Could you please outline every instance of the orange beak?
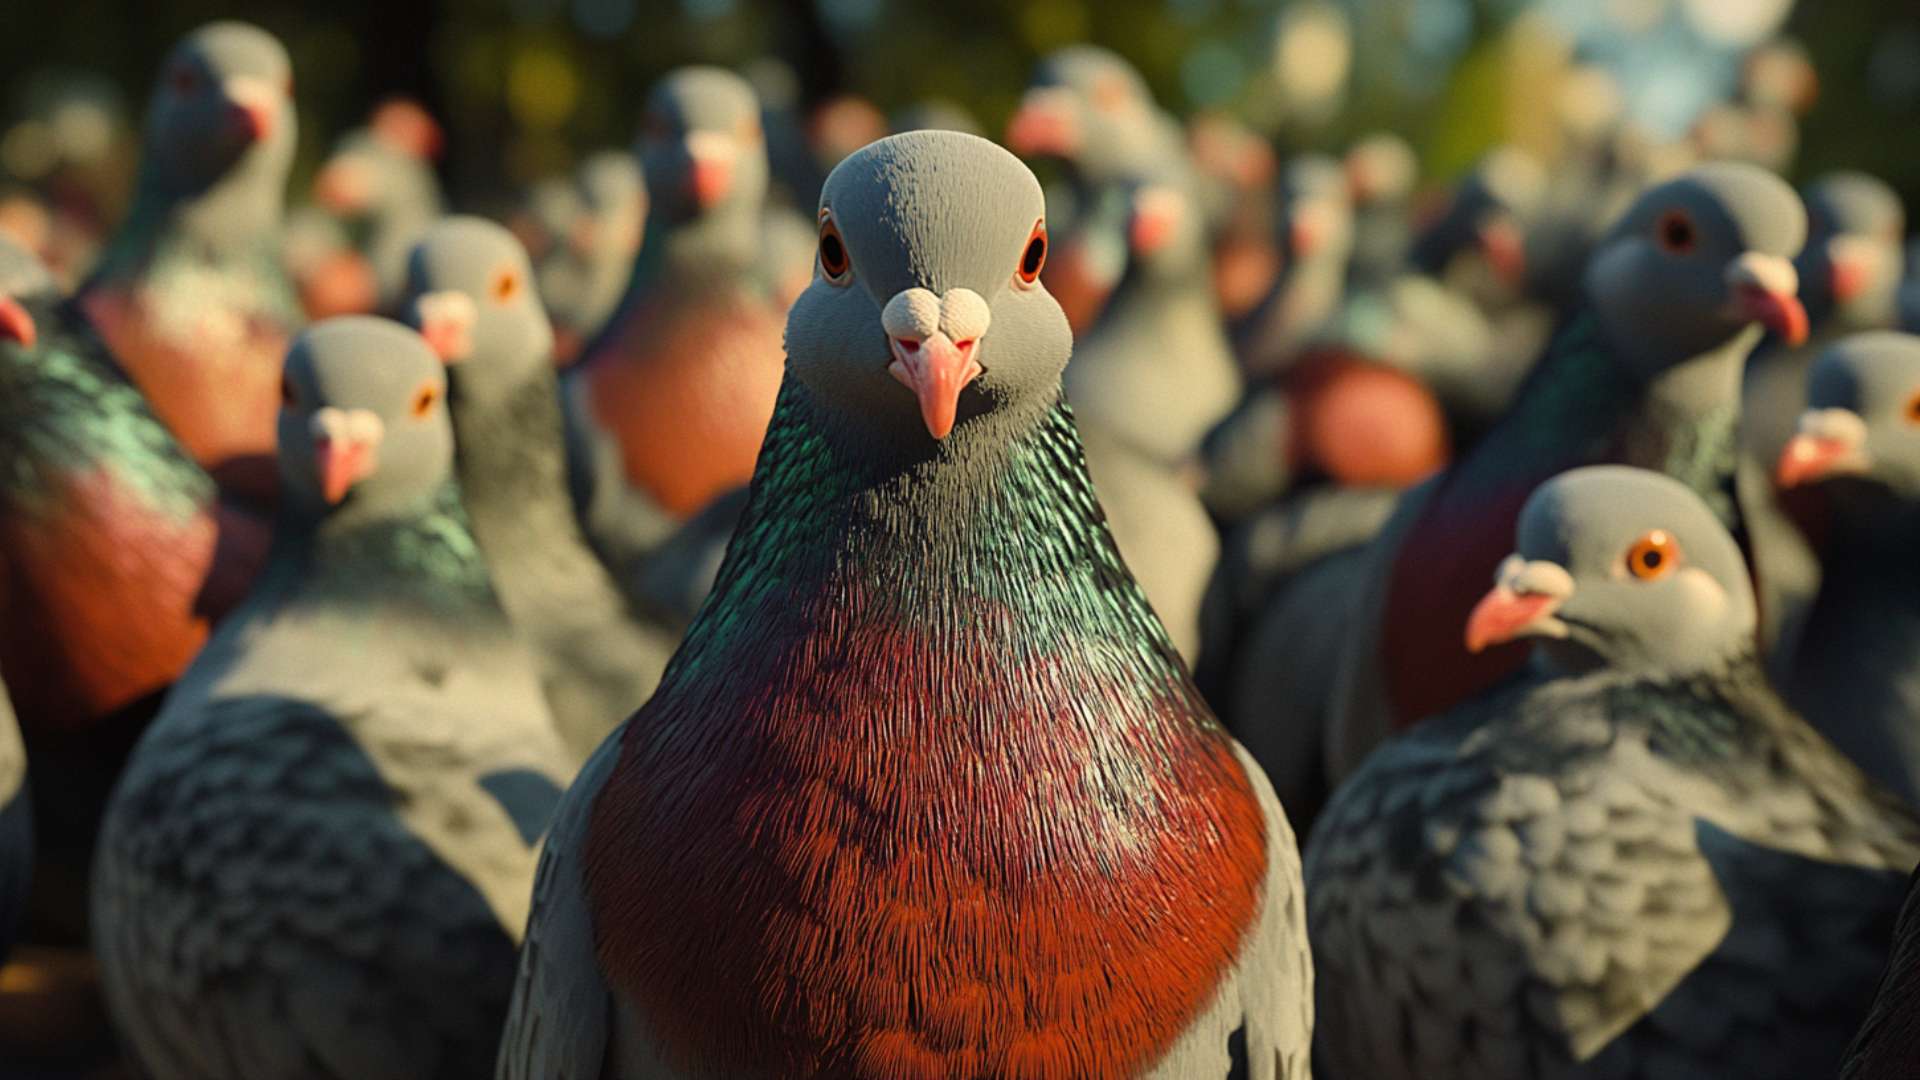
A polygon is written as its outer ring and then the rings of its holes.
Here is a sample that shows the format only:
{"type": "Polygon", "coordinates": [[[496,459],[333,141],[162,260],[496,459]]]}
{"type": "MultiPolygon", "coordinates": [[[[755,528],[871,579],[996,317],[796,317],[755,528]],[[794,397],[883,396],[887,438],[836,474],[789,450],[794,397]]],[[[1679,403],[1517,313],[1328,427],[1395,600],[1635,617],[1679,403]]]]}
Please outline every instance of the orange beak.
{"type": "Polygon", "coordinates": [[[1865,290],[1869,280],[1869,275],[1866,266],[1858,259],[1834,256],[1830,260],[1830,287],[1836,301],[1845,304],[1857,297],[1865,290]]]}
{"type": "Polygon", "coordinates": [[[1469,653],[1478,653],[1488,648],[1513,641],[1529,628],[1552,615],[1562,601],[1555,597],[1538,593],[1520,593],[1506,585],[1497,585],[1476,604],[1469,617],[1465,632],[1465,643],[1469,653]]]}
{"type": "Polygon", "coordinates": [[[1807,340],[1809,333],[1809,317],[1797,295],[1748,286],[1737,289],[1736,300],[1739,309],[1747,318],[1764,326],[1790,346],[1798,346],[1807,340]]]}
{"type": "Polygon", "coordinates": [[[1021,157],[1049,156],[1054,157],[1067,157],[1076,153],[1080,145],[1078,126],[1071,110],[1063,102],[1041,95],[1030,95],[1009,122],[1006,139],[1008,148],[1021,157]]]}
{"type": "Polygon", "coordinates": [[[724,198],[732,186],[733,170],[729,162],[708,158],[695,158],[688,182],[691,194],[697,207],[703,210],[711,208],[724,198]]]}
{"type": "Polygon", "coordinates": [[[930,435],[938,441],[947,437],[956,423],[958,397],[964,388],[984,371],[975,358],[978,340],[951,341],[944,333],[936,332],[923,340],[896,337],[889,340],[893,358],[888,371],[916,394],[924,423],[930,435]]]}
{"type": "Polygon", "coordinates": [[[30,313],[10,296],[0,295],[0,337],[16,342],[24,348],[32,349],[37,341],[37,326],[30,313]]]}
{"type": "Polygon", "coordinates": [[[337,439],[324,434],[315,438],[316,464],[323,497],[329,505],[336,505],[342,501],[351,487],[373,473],[377,463],[375,451],[371,443],[349,439],[337,439]]]}

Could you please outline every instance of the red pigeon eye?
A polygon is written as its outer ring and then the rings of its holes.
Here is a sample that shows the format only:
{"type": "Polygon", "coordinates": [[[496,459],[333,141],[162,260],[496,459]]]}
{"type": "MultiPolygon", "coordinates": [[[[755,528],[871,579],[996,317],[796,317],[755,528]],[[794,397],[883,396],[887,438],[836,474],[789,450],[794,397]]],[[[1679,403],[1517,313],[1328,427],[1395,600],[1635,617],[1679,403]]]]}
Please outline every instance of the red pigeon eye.
{"type": "Polygon", "coordinates": [[[1676,255],[1690,255],[1698,242],[1693,220],[1685,212],[1675,210],[1662,215],[1656,226],[1656,238],[1662,249],[1676,255]]]}
{"type": "Polygon", "coordinates": [[[1025,248],[1016,275],[1017,279],[1021,284],[1031,286],[1037,281],[1045,264],[1048,242],[1044,221],[1035,224],[1025,248]]]}
{"type": "Polygon", "coordinates": [[[850,275],[850,258],[836,225],[830,216],[823,211],[818,249],[820,266],[824,276],[833,284],[845,284],[850,275]]]}

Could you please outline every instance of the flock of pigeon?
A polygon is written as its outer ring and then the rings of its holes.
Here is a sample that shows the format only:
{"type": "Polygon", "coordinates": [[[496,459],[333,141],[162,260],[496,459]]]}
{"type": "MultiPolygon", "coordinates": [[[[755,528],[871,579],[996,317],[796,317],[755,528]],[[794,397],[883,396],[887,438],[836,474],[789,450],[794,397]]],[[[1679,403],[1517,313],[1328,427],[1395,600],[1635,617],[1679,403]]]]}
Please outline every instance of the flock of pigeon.
{"type": "MultiPolygon", "coordinates": [[[[1278,166],[1264,141],[1221,121],[1175,122],[1119,56],[1078,46],[1045,59],[999,147],[951,116],[859,146],[798,184],[771,166],[779,137],[745,79],[713,67],[679,69],[648,96],[636,154],[597,154],[508,226],[441,210],[429,117],[396,103],[338,143],[303,210],[283,211],[296,125],[287,52],[264,30],[223,21],[182,40],[156,81],[132,211],[71,293],[22,246],[0,241],[0,664],[0,929],[90,947],[115,1033],[139,1075],[165,1080],[698,1078],[1440,1080],[1912,1077],[1920,1074],[1920,906],[1902,912],[1920,840],[1920,362],[1920,290],[1902,291],[1903,208],[1886,184],[1847,172],[1795,191],[1738,138],[1651,147],[1625,124],[1573,126],[1554,167],[1502,149],[1441,197],[1420,199],[1414,154],[1392,135],[1278,166]]],[[[1776,106],[1746,85],[1719,127],[1776,106]]]]}

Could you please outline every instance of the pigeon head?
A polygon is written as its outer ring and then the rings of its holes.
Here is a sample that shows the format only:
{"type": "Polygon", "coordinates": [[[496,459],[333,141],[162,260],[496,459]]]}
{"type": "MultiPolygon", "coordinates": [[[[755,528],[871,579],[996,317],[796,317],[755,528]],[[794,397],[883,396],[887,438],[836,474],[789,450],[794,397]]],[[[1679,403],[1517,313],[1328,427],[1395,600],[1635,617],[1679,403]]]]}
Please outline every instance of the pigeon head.
{"type": "Polygon", "coordinates": [[[1344,168],[1338,160],[1322,155],[1311,155],[1295,159],[1285,170],[1280,187],[1282,249],[1289,265],[1316,264],[1345,266],[1353,243],[1353,212],[1344,168]]]}
{"type": "Polygon", "coordinates": [[[474,216],[450,216],[433,225],[410,252],[404,308],[409,322],[448,366],[453,389],[463,399],[499,401],[550,365],[555,338],[536,290],[530,262],[520,242],[504,227],[474,216]]]}
{"type": "Polygon", "coordinates": [[[759,103],[750,83],[735,74],[716,67],[696,66],[678,69],[659,82],[647,98],[638,149],[653,199],[653,212],[670,224],[687,222],[729,209],[757,211],[764,199],[770,177],[759,103]]]}
{"type": "Polygon", "coordinates": [[[278,428],[279,458],[283,487],[296,511],[310,518],[345,517],[365,519],[403,515],[437,492],[450,475],[454,443],[445,403],[446,379],[442,364],[418,334],[400,324],[369,316],[346,316],[317,323],[295,338],[286,360],[278,428]]]}
{"type": "Polygon", "coordinates": [[[639,249],[648,208],[648,189],[639,163],[632,154],[618,151],[604,151],[588,157],[578,168],[576,180],[581,201],[581,210],[568,237],[576,252],[584,256],[599,252],[630,256],[639,249]]]}
{"type": "Polygon", "coordinates": [[[58,302],[60,294],[57,282],[39,257],[0,234],[0,343],[11,343],[30,350],[37,343],[39,331],[38,321],[58,302]]]}
{"type": "Polygon", "coordinates": [[[1356,206],[1367,207],[1396,205],[1411,197],[1419,177],[1418,156],[1410,143],[1395,133],[1382,131],[1370,134],[1357,141],[1349,150],[1344,160],[1351,197],[1356,206]]]}
{"type": "Polygon", "coordinates": [[[1041,62],[1007,130],[1006,144],[1022,157],[1055,158],[1098,171],[1135,159],[1131,156],[1148,137],[1157,110],[1144,78],[1127,60],[1105,48],[1089,45],[1073,45],[1054,52],[1041,62]]]}
{"type": "Polygon", "coordinates": [[[1779,485],[1789,488],[1817,483],[1831,490],[1837,511],[1871,510],[1889,500],[1908,504],[1920,502],[1920,337],[1885,330],[1849,336],[1823,352],[1808,375],[1808,405],[1776,468],[1779,485]]]}
{"type": "Polygon", "coordinates": [[[1044,198],[1036,178],[1018,159],[990,141],[956,132],[919,131],[883,138],[846,158],[826,180],[818,213],[819,238],[814,279],[790,310],[787,329],[788,369],[823,405],[917,440],[945,440],[988,414],[1024,411],[1035,415],[1055,402],[1072,342],[1064,314],[1039,280],[1047,246],[1044,198]]]}
{"type": "Polygon", "coordinates": [[[438,125],[424,109],[411,101],[397,100],[382,104],[367,127],[351,132],[342,138],[314,178],[313,197],[321,207],[342,218],[357,219],[411,204],[432,203],[438,196],[430,162],[438,155],[442,140],[438,125]]]}
{"type": "Polygon", "coordinates": [[[143,175],[151,182],[174,194],[193,195],[232,175],[247,174],[275,184],[284,181],[296,146],[291,63],[281,43],[268,32],[244,22],[220,21],[199,28],[176,45],[163,63],[150,106],[143,157],[143,175]]]}
{"type": "Polygon", "coordinates": [[[1593,466],[1566,472],[1540,487],[1525,504],[1517,528],[1517,550],[1500,565],[1493,588],[1472,611],[1465,633],[1470,651],[1522,638],[1535,639],[1548,665],[1570,673],[1605,668],[1646,673],[1686,674],[1712,669],[1751,647],[1757,611],[1743,557],[1736,543],[1705,503],[1683,484],[1663,474],[1620,466],[1593,466]]]}
{"type": "Polygon", "coordinates": [[[1191,180],[1166,169],[1158,175],[1140,177],[1121,185],[1126,204],[1126,233],[1130,267],[1147,276],[1161,279],[1189,276],[1210,284],[1208,261],[1206,215],[1191,180]]]}
{"type": "Polygon", "coordinates": [[[1841,172],[1817,180],[1806,192],[1809,232],[1806,247],[1796,261],[1809,307],[1816,319],[1830,317],[1843,327],[1862,328],[1886,324],[1891,319],[1902,274],[1905,209],[1898,194],[1885,182],[1864,173],[1841,172]]]}
{"type": "Polygon", "coordinates": [[[1808,332],[1807,314],[1798,297],[1798,275],[1791,260],[1805,242],[1808,217],[1796,193],[1771,173],[1749,164],[1718,163],[1698,167],[1643,193],[1605,237],[1591,259],[1585,276],[1588,296],[1621,353],[1643,379],[1729,343],[1756,322],[1790,343],[1804,342],[1808,332]]]}
{"type": "Polygon", "coordinates": [[[1525,227],[1543,200],[1547,183],[1546,171],[1535,158],[1520,149],[1508,147],[1489,153],[1461,184],[1446,212],[1419,235],[1409,256],[1414,265],[1424,273],[1445,277],[1456,259],[1469,256],[1476,259],[1502,288],[1511,290],[1523,285],[1526,272],[1525,227]]]}

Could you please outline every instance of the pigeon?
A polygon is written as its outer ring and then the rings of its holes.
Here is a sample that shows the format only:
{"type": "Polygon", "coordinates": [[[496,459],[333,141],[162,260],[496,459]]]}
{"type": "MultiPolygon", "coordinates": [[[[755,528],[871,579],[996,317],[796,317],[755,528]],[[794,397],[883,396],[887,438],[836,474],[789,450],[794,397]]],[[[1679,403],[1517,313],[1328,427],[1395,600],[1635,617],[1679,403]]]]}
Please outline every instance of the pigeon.
{"type": "Polygon", "coordinates": [[[1588,466],[1556,476],[1529,498],[1494,586],[1464,622],[1469,648],[1533,641],[1534,671],[1429,720],[1375,752],[1336,792],[1308,840],[1306,870],[1322,1054],[1328,1073],[1380,1080],[1517,1080],[1547,1077],[1687,1078],[1733,1076],[1793,1080],[1830,1074],[1869,1003],[1908,873],[1920,856],[1920,823],[1812,730],[1769,687],[1754,648],[1756,602],[1739,548],[1714,511],[1682,481],[1626,466],[1588,466]]]}
{"type": "Polygon", "coordinates": [[[1213,283],[1224,317],[1236,324],[1266,297],[1280,268],[1280,253],[1272,225],[1275,190],[1279,169],[1276,154],[1266,137],[1226,113],[1210,112],[1189,119],[1187,131],[1188,151],[1204,185],[1203,198],[1211,233],[1213,283]]]}
{"type": "Polygon", "coordinates": [[[1412,492],[1376,544],[1337,685],[1329,746],[1336,778],[1344,775],[1391,730],[1447,709],[1497,682],[1524,660],[1524,649],[1494,649],[1475,657],[1464,651],[1456,628],[1476,599],[1473,582],[1496,569],[1519,507],[1540,481],[1574,466],[1611,462],[1653,468],[1688,483],[1737,529],[1733,500],[1739,377],[1745,360],[1765,329],[1791,341],[1805,339],[1808,325],[1791,259],[1804,242],[1807,216],[1788,185],[1754,166],[1721,162],[1697,168],[1644,192],[1596,250],[1587,274],[1587,302],[1559,329],[1504,420],[1440,476],[1412,492]]]}
{"type": "Polygon", "coordinates": [[[1256,376],[1274,376],[1287,368],[1336,311],[1343,296],[1353,244],[1354,217],[1343,167],[1336,160],[1318,154],[1295,158],[1286,169],[1281,186],[1282,207],[1280,230],[1284,266],[1272,292],[1244,321],[1237,333],[1236,348],[1244,368],[1256,376]]]}
{"type": "Polygon", "coordinates": [[[364,252],[375,278],[379,305],[391,308],[403,292],[410,248],[443,212],[443,200],[433,164],[440,153],[444,139],[436,122],[419,104],[399,98],[379,105],[366,127],[350,131],[338,141],[314,178],[313,201],[361,234],[357,248],[364,252]]]}
{"type": "Polygon", "coordinates": [[[549,308],[556,338],[555,361],[562,367],[570,366],[615,311],[627,284],[642,241],[648,206],[647,188],[637,157],[630,152],[610,150],[589,155],[574,172],[579,202],[564,236],[538,264],[539,293],[549,308]]]}
{"type": "Polygon", "coordinates": [[[1403,271],[1413,240],[1411,204],[1419,178],[1419,157],[1410,143],[1398,134],[1383,131],[1369,134],[1350,147],[1342,160],[1355,216],[1352,276],[1356,282],[1383,281],[1403,271]]]}
{"type": "Polygon", "coordinates": [[[349,316],[317,324],[295,339],[286,362],[286,400],[279,419],[283,497],[274,550],[257,586],[187,671],[136,748],[107,813],[95,869],[94,940],[111,1015],[146,1074],[158,1080],[274,1080],[281,1077],[468,1078],[487,1074],[509,1000],[541,834],[572,773],[572,759],[554,731],[531,663],[512,634],[458,502],[442,365],[413,330],[368,316],[349,316]]]}
{"type": "Polygon", "coordinates": [[[767,167],[757,103],[746,81],[722,69],[691,66],[667,76],[649,96],[641,146],[651,199],[647,241],[619,311],[578,362],[572,391],[583,415],[618,442],[625,480],[675,517],[685,517],[748,479],[781,379],[780,321],[759,249],[767,167]]]}
{"type": "Polygon", "coordinates": [[[1006,150],[961,132],[892,135],[847,158],[823,188],[819,276],[789,315],[789,372],[725,568],[656,695],[588,764],[566,796],[547,844],[498,1074],[503,1080],[644,1077],[1118,1076],[1295,1078],[1308,1076],[1310,974],[1290,832],[1263,779],[1212,718],[1105,531],[1058,381],[1071,345],[1065,317],[1042,285],[1046,213],[1039,182],[1006,150]]]}
{"type": "Polygon", "coordinates": [[[483,219],[456,215],[434,224],[411,253],[405,303],[411,321],[448,365],[449,408],[456,441],[456,471],[462,498],[503,607],[534,652],[561,735],[583,760],[607,734],[650,695],[672,649],[671,641],[633,619],[618,588],[582,535],[566,485],[565,445],[558,380],[551,359],[553,340],[524,250],[508,230],[483,219]]]}
{"type": "Polygon", "coordinates": [[[10,948],[23,921],[34,858],[34,837],[32,811],[27,784],[27,756],[15,715],[4,686],[0,684],[0,965],[4,965],[10,948]]]}
{"type": "Polygon", "coordinates": [[[282,45],[268,33],[247,23],[213,22],[189,34],[166,58],[153,95],[134,205],[76,300],[159,417],[224,490],[255,501],[271,500],[274,492],[274,428],[280,360],[301,316],[279,258],[285,183],[296,143],[290,62],[282,45]]]}
{"type": "Polygon", "coordinates": [[[1920,584],[1910,556],[1920,538],[1920,442],[1914,425],[1920,421],[1920,337],[1880,330],[1844,338],[1824,352],[1811,371],[1799,430],[1784,446],[1776,470],[1779,484],[1790,490],[1817,489],[1827,502],[1820,553],[1824,572],[1796,650],[1788,659],[1783,687],[1789,701],[1868,774],[1916,807],[1920,805],[1920,619],[1913,602],[1920,584]]]}
{"type": "Polygon", "coordinates": [[[1804,405],[1809,370],[1826,347],[1850,333],[1894,327],[1905,213],[1898,194],[1880,180],[1864,174],[1840,172],[1821,178],[1804,192],[1810,221],[1808,242],[1796,262],[1811,328],[1809,339],[1796,347],[1777,342],[1763,345],[1748,363],[1742,387],[1742,498],[1754,569],[1762,590],[1762,638],[1778,675],[1796,648],[1810,606],[1820,587],[1819,559],[1807,544],[1796,519],[1809,512],[1790,493],[1783,499],[1773,485],[1774,464],[1793,435],[1804,405]]]}
{"type": "Polygon", "coordinates": [[[926,97],[892,113],[891,126],[895,133],[918,130],[947,130],[984,136],[985,130],[970,109],[954,100],[942,97],[926,97]]]}
{"type": "Polygon", "coordinates": [[[1081,342],[1063,380],[1086,448],[1088,466],[1120,550],[1183,655],[1194,659],[1199,649],[1199,608],[1218,550],[1218,537],[1193,485],[1185,476],[1206,433],[1231,411],[1241,392],[1241,380],[1209,280],[1204,225],[1190,184],[1181,178],[1146,177],[1130,186],[1125,230],[1129,244],[1128,271],[1112,293],[1096,325],[1081,342]]]}

